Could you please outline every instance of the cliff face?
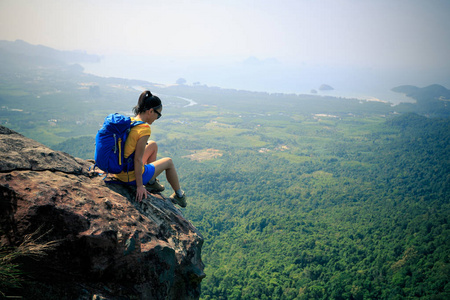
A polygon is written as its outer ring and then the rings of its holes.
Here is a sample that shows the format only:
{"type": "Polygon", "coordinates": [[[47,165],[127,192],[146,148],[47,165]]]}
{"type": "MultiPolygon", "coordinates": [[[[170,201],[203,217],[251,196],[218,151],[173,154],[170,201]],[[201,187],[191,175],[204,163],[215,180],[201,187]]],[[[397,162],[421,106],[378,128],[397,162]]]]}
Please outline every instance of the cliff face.
{"type": "Polygon", "coordinates": [[[161,195],[156,194],[140,203],[134,203],[134,188],[109,183],[96,173],[87,171],[92,164],[64,153],[52,150],[0,125],[0,245],[18,247],[31,233],[36,243],[43,244],[54,240],[53,249],[46,250],[46,255],[20,257],[18,261],[22,266],[27,282],[35,282],[31,285],[24,283],[27,288],[13,291],[27,299],[47,299],[51,296],[60,299],[146,299],[198,299],[200,294],[200,282],[205,276],[201,258],[202,236],[197,230],[168,199],[161,195]]]}

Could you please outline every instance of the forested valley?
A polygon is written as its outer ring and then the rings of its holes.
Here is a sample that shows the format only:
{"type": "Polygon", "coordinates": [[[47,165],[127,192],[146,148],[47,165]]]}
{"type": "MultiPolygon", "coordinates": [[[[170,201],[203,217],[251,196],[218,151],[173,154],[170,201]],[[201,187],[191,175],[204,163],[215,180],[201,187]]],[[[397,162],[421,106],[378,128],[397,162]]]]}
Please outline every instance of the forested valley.
{"type": "Polygon", "coordinates": [[[298,142],[304,149],[303,161],[290,160],[277,153],[272,155],[244,153],[226,155],[221,166],[186,167],[190,172],[184,171],[183,182],[193,189],[194,201],[187,214],[205,235],[205,260],[209,276],[205,279],[203,295],[207,299],[374,299],[407,298],[448,295],[448,258],[449,252],[448,233],[448,206],[449,184],[448,161],[449,121],[430,121],[416,115],[406,115],[378,125],[366,133],[356,136],[343,136],[336,138],[337,133],[349,125],[319,132],[309,132],[315,136],[299,135],[298,142]],[[317,139],[330,139],[318,149],[317,139]]]}
{"type": "MultiPolygon", "coordinates": [[[[450,234],[448,220],[450,213],[450,127],[448,90],[440,86],[421,88],[402,87],[397,90],[414,96],[417,103],[393,106],[386,103],[308,95],[272,94],[220,89],[215,87],[182,85],[166,87],[144,81],[97,77],[85,74],[80,66],[52,60],[21,59],[5,52],[0,60],[0,123],[51,147],[85,159],[93,159],[95,135],[106,115],[113,112],[130,114],[143,87],[160,96],[164,104],[163,117],[152,125],[152,137],[159,145],[160,157],[168,156],[174,159],[183,188],[188,196],[188,206],[182,212],[204,235],[203,258],[207,276],[202,282],[202,299],[446,299],[450,296],[450,234]]],[[[168,185],[161,175],[162,184],[168,185]]]]}

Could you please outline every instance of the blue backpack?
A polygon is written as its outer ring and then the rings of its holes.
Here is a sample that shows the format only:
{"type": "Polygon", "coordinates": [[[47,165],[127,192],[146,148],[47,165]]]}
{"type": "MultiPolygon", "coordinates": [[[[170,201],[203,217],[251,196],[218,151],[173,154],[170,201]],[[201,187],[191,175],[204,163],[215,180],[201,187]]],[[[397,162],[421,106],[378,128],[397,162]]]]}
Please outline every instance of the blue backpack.
{"type": "Polygon", "coordinates": [[[132,127],[145,123],[141,121],[132,121],[130,117],[127,117],[117,113],[111,114],[106,117],[102,127],[97,133],[96,138],[95,157],[94,155],[95,164],[94,168],[97,167],[107,173],[117,174],[123,171],[129,171],[134,170],[134,153],[125,159],[124,154],[125,142],[132,127]]]}

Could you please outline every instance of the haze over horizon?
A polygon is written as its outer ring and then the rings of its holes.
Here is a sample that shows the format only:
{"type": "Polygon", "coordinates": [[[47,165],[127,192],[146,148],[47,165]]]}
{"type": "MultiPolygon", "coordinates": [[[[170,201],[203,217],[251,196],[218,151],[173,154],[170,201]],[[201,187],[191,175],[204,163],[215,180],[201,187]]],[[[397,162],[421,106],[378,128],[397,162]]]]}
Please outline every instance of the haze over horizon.
{"type": "Polygon", "coordinates": [[[223,87],[274,92],[308,92],[323,83],[329,84],[342,93],[353,92],[377,97],[374,93],[388,90],[395,86],[405,84],[424,86],[436,83],[450,87],[450,17],[450,1],[440,0],[423,1],[417,0],[380,1],[332,0],[314,1],[302,0],[222,1],[188,1],[98,0],[94,1],[46,0],[39,1],[15,0],[1,0],[0,5],[0,40],[23,40],[32,44],[39,44],[61,50],[84,50],[91,54],[98,54],[104,57],[102,63],[95,65],[84,65],[87,71],[99,75],[141,79],[159,83],[173,83],[182,76],[190,83],[198,83],[223,87]]]}

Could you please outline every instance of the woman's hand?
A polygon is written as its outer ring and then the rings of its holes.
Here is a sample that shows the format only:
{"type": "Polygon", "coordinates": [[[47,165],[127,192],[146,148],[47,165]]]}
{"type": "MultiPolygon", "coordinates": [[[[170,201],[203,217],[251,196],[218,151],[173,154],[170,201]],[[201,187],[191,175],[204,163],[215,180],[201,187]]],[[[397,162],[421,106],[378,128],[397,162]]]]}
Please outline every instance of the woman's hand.
{"type": "Polygon", "coordinates": [[[136,179],[136,187],[137,185],[136,194],[136,201],[141,202],[142,200],[147,198],[148,192],[143,184],[142,174],[143,170],[143,160],[142,160],[145,149],[146,144],[149,136],[144,136],[138,139],[136,146],[134,161],[134,167],[136,179]]]}
{"type": "Polygon", "coordinates": [[[136,200],[137,202],[141,202],[142,200],[147,198],[147,196],[149,193],[146,189],[144,185],[141,185],[137,187],[136,192],[136,200]]]}

